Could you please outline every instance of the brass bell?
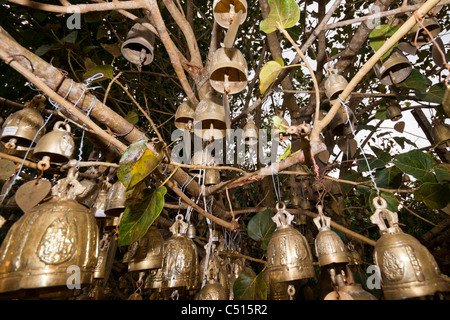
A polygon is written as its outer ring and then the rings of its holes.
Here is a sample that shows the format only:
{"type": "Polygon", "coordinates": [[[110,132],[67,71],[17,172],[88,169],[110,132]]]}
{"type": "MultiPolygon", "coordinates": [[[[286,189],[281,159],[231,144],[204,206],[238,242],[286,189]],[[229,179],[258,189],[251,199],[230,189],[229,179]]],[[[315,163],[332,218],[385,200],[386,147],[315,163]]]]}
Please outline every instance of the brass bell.
{"type": "Polygon", "coordinates": [[[374,197],[373,202],[376,211],[370,218],[372,223],[378,225],[381,236],[376,243],[374,251],[374,262],[380,268],[381,276],[381,285],[384,295],[387,300],[395,300],[427,296],[432,295],[437,292],[445,292],[450,290],[449,284],[445,281],[433,256],[419,241],[412,236],[403,232],[398,225],[398,214],[387,210],[387,202],[382,197],[374,197]],[[389,227],[386,226],[384,219],[388,219],[389,227]]]}
{"type": "Polygon", "coordinates": [[[387,108],[387,112],[386,114],[387,118],[388,118],[392,121],[397,121],[402,118],[402,116],[401,109],[397,106],[390,106],[387,108]]]}
{"type": "Polygon", "coordinates": [[[334,117],[330,122],[329,125],[331,131],[334,136],[346,136],[352,134],[352,129],[356,130],[357,121],[355,116],[352,110],[341,105],[334,117]],[[350,124],[348,121],[350,118],[350,124]]]}
{"type": "Polygon", "coordinates": [[[157,290],[163,289],[163,284],[162,286],[163,280],[163,270],[164,269],[161,268],[157,269],[153,269],[149,270],[149,274],[145,281],[144,285],[144,289],[159,289],[157,290]]]}
{"type": "Polygon", "coordinates": [[[378,62],[374,65],[374,69],[375,73],[380,80],[383,85],[389,85],[396,84],[400,83],[408,78],[412,71],[412,67],[409,61],[405,55],[399,50],[394,49],[390,55],[382,62],[378,62]]]}
{"type": "MultiPolygon", "coordinates": [[[[207,282],[210,278],[210,274],[207,273],[214,271],[214,278],[223,288],[227,293],[230,291],[230,285],[229,281],[228,274],[225,267],[221,265],[221,262],[214,244],[212,246],[212,251],[209,257],[207,269],[205,274],[206,255],[202,260],[199,265],[199,278],[198,280],[199,284],[202,284],[205,278],[207,282]],[[212,271],[209,269],[213,268],[212,271]]],[[[205,247],[205,248],[209,245],[206,245],[205,247]]]]}
{"type": "MultiPolygon", "coordinates": [[[[195,300],[228,300],[229,296],[229,287],[225,288],[222,284],[218,279],[219,275],[219,269],[216,263],[209,263],[208,267],[206,280],[207,282],[203,288],[196,294],[195,300]]],[[[223,273],[222,278],[224,278],[228,281],[227,275],[223,273]]]]}
{"type": "MultiPolygon", "coordinates": [[[[327,96],[330,102],[330,105],[333,105],[337,100],[339,95],[344,91],[348,84],[348,81],[341,75],[337,74],[337,70],[333,69],[329,69],[328,71],[328,75],[324,83],[326,96],[327,96]]],[[[347,101],[349,98],[348,96],[347,101]]]]}
{"type": "Polygon", "coordinates": [[[331,222],[331,218],[324,215],[322,211],[322,206],[318,206],[319,215],[315,218],[313,220],[319,231],[318,235],[316,236],[315,243],[316,254],[319,260],[319,266],[324,266],[332,264],[348,263],[348,256],[346,248],[342,240],[335,232],[331,230],[330,224],[331,222]]]}
{"type": "Polygon", "coordinates": [[[194,115],[195,113],[194,109],[190,104],[189,102],[185,101],[179,105],[175,114],[175,127],[181,130],[186,130],[191,131],[193,128],[194,115]]]}
{"type": "Polygon", "coordinates": [[[194,239],[196,236],[197,231],[194,224],[190,223],[189,223],[187,231],[186,236],[191,239],[194,239]]]}
{"type": "Polygon", "coordinates": [[[268,244],[267,255],[267,264],[268,276],[270,280],[276,282],[289,281],[315,277],[311,252],[307,241],[303,235],[297,230],[292,227],[291,222],[294,216],[285,210],[286,206],[282,202],[275,205],[278,211],[272,219],[276,223],[277,227],[268,244]]]}
{"type": "Polygon", "coordinates": [[[422,22],[423,26],[428,30],[432,37],[431,39],[429,35],[425,30],[419,23],[416,23],[414,27],[408,32],[410,42],[414,45],[416,37],[417,34],[417,42],[416,42],[419,47],[425,45],[437,36],[441,32],[441,28],[436,18],[433,17],[429,18],[425,18],[422,22]]]}
{"type": "Polygon", "coordinates": [[[108,217],[105,214],[106,205],[108,200],[108,190],[110,186],[108,182],[104,182],[101,187],[96,199],[93,205],[91,210],[93,214],[96,219],[103,219],[108,217]]]}
{"type": "Polygon", "coordinates": [[[103,233],[103,237],[99,242],[99,247],[98,245],[99,250],[97,262],[94,272],[94,279],[108,279],[112,266],[116,252],[117,248],[117,241],[115,236],[114,231],[108,231],[103,233]]]}
{"type": "Polygon", "coordinates": [[[234,94],[243,91],[247,85],[248,76],[247,63],[242,53],[237,48],[227,48],[221,47],[215,51],[211,63],[209,72],[211,85],[216,91],[220,93],[234,94]]]}
{"type": "Polygon", "coordinates": [[[347,293],[355,300],[377,300],[377,298],[370,293],[366,291],[362,288],[361,284],[355,282],[351,269],[347,265],[346,270],[341,272],[344,273],[336,275],[336,282],[338,287],[340,291],[347,293]]]}
{"type": "Polygon", "coordinates": [[[0,139],[5,145],[6,148],[11,149],[16,149],[17,147],[21,147],[25,148],[34,147],[45,132],[45,129],[39,130],[44,124],[44,120],[39,111],[33,108],[25,108],[8,116],[3,124],[0,139]],[[34,139],[33,146],[30,144],[34,139]]]}
{"type": "Polygon", "coordinates": [[[77,175],[74,168],[70,168],[66,178],[60,180],[52,189],[53,198],[49,201],[35,207],[22,216],[10,229],[0,249],[0,293],[6,295],[11,294],[15,297],[36,295],[41,298],[62,297],[68,297],[73,295],[75,290],[70,289],[70,285],[78,285],[85,286],[92,282],[98,254],[98,245],[99,231],[94,218],[90,213],[88,209],[75,201],[76,195],[83,191],[83,187],[77,180],[77,175]]]}
{"type": "Polygon", "coordinates": [[[134,243],[130,247],[130,253],[128,267],[128,272],[147,270],[153,269],[157,269],[162,267],[163,255],[163,249],[164,241],[162,236],[159,230],[153,227],[150,227],[147,233],[140,239],[134,243]]]}
{"type": "Polygon", "coordinates": [[[243,129],[243,135],[245,144],[250,145],[254,145],[257,143],[258,139],[258,129],[255,124],[252,117],[250,115],[247,119],[247,122],[243,129]]]}
{"type": "Polygon", "coordinates": [[[243,15],[241,16],[241,20],[239,24],[244,23],[247,15],[247,2],[244,0],[214,0],[213,5],[213,11],[214,19],[222,28],[228,29],[231,25],[237,12],[242,11],[243,15]]]}
{"type": "Polygon", "coordinates": [[[173,235],[169,239],[164,242],[164,256],[162,269],[163,279],[161,286],[165,288],[175,288],[182,287],[188,290],[196,289],[198,286],[198,254],[196,245],[192,240],[186,237],[186,233],[188,225],[183,219],[183,215],[179,214],[176,216],[175,223],[169,228],[173,235]]]}
{"type": "Polygon", "coordinates": [[[449,84],[446,88],[446,91],[445,91],[442,103],[443,109],[447,117],[450,118],[450,86],[449,84]]]}
{"type": "MultiPolygon", "coordinates": [[[[203,149],[194,153],[194,154],[191,159],[191,165],[196,166],[205,166],[214,165],[214,159],[208,149],[203,149]]],[[[189,168],[189,173],[194,176],[198,175],[205,169],[193,168],[189,168]]]]}
{"type": "Polygon", "coordinates": [[[34,156],[40,160],[40,162],[45,163],[45,167],[48,168],[51,163],[61,164],[71,159],[75,148],[75,144],[71,134],[71,130],[69,124],[59,121],[55,123],[52,131],[44,135],[37,143],[34,149],[34,156]]]}
{"type": "Polygon", "coordinates": [[[439,124],[433,127],[432,130],[432,135],[435,143],[438,144],[450,139],[450,125],[443,123],[444,124],[439,124]]]}
{"type": "Polygon", "coordinates": [[[209,186],[217,184],[220,182],[220,174],[219,170],[213,169],[205,169],[205,180],[204,182],[205,186],[209,186]]]}
{"type": "Polygon", "coordinates": [[[124,211],[126,207],[127,193],[126,189],[122,182],[119,180],[112,185],[109,191],[105,208],[105,216],[113,216],[118,217],[124,211]]]}
{"type": "Polygon", "coordinates": [[[357,266],[361,265],[362,261],[361,255],[356,250],[353,243],[351,242],[350,241],[347,245],[348,261],[349,261],[348,265],[351,266],[357,266]]]}
{"type": "Polygon", "coordinates": [[[92,179],[84,179],[80,181],[80,184],[84,186],[85,188],[84,192],[77,196],[76,200],[81,204],[85,206],[89,209],[91,209],[97,198],[99,191],[99,189],[97,183],[92,179]]]}
{"type": "Polygon", "coordinates": [[[142,25],[137,22],[130,30],[127,35],[126,39],[121,46],[121,52],[124,57],[130,62],[134,64],[141,65],[146,65],[150,64],[153,60],[154,56],[154,42],[155,38],[154,34],[142,25]]]}
{"type": "Polygon", "coordinates": [[[195,110],[194,117],[194,134],[200,137],[204,140],[210,140],[213,138],[217,140],[223,138],[226,132],[225,111],[220,98],[210,95],[204,99],[200,101],[195,110]]]}

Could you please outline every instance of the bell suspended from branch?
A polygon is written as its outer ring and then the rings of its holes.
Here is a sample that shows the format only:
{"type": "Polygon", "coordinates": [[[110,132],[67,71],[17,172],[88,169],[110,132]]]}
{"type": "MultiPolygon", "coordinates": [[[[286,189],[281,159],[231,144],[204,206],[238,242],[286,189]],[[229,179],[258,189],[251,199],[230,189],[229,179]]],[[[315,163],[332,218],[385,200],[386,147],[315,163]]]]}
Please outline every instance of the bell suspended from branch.
{"type": "Polygon", "coordinates": [[[243,129],[243,135],[245,144],[249,145],[253,145],[257,144],[258,140],[258,129],[255,124],[251,115],[250,114],[247,118],[247,122],[243,129]]]}
{"type": "Polygon", "coordinates": [[[374,251],[374,262],[380,268],[381,276],[381,285],[384,295],[387,300],[395,300],[427,296],[435,294],[437,292],[446,292],[450,290],[450,286],[441,275],[439,268],[434,258],[427,248],[412,236],[403,232],[398,225],[398,218],[397,213],[392,212],[387,209],[387,203],[382,197],[374,197],[373,202],[376,211],[370,218],[372,223],[377,224],[380,230],[381,236],[376,243],[374,251]],[[386,226],[384,219],[387,219],[389,227],[386,226]]]}
{"type": "Polygon", "coordinates": [[[39,140],[34,149],[34,156],[40,160],[38,164],[45,170],[49,168],[51,163],[60,164],[66,162],[71,159],[75,148],[75,144],[71,132],[70,125],[61,121],[55,123],[52,131],[46,134],[39,140]]]}
{"type": "Polygon", "coordinates": [[[353,133],[352,129],[356,130],[357,121],[355,116],[352,110],[341,105],[334,117],[330,122],[329,125],[331,131],[334,136],[347,136],[353,133]],[[348,121],[350,118],[350,122],[348,121]]]}
{"type": "Polygon", "coordinates": [[[34,147],[39,140],[45,133],[45,128],[39,131],[39,130],[44,124],[44,120],[39,111],[33,108],[25,108],[8,116],[3,124],[0,140],[4,143],[7,149],[15,149],[19,147],[25,148],[34,147]],[[34,139],[35,135],[37,139],[34,139]],[[31,144],[34,138],[33,144],[31,144]]]}
{"type": "Polygon", "coordinates": [[[428,31],[427,33],[424,28],[418,23],[412,28],[408,34],[410,42],[413,44],[418,43],[416,44],[420,47],[426,44],[436,37],[441,31],[441,28],[439,24],[437,19],[433,17],[429,18],[425,18],[422,22],[423,25],[428,31]],[[428,33],[431,33],[432,39],[428,33]]]}
{"type": "Polygon", "coordinates": [[[158,269],[162,267],[163,257],[163,251],[164,241],[162,236],[159,230],[153,227],[150,227],[147,233],[142,238],[135,242],[130,246],[130,253],[128,267],[128,272],[148,270],[153,269],[158,269]]]}
{"type": "Polygon", "coordinates": [[[228,300],[229,296],[228,290],[224,288],[218,280],[218,273],[219,271],[214,263],[208,264],[207,277],[207,282],[205,286],[196,294],[195,300],[228,300]]]}
{"type": "Polygon", "coordinates": [[[270,281],[279,282],[296,280],[300,279],[311,278],[315,276],[312,257],[310,249],[306,239],[300,232],[292,227],[291,222],[294,216],[285,210],[286,206],[281,201],[276,207],[278,211],[272,219],[276,223],[277,227],[269,242],[267,252],[267,268],[270,281]]]}
{"type": "Polygon", "coordinates": [[[442,124],[435,125],[432,129],[432,132],[431,132],[435,143],[438,144],[450,139],[450,125],[444,123],[442,124]]]}
{"type": "Polygon", "coordinates": [[[313,219],[313,220],[319,231],[318,235],[316,236],[315,243],[316,254],[317,254],[319,261],[319,266],[324,266],[332,264],[348,264],[348,255],[344,244],[342,240],[335,232],[331,230],[330,224],[331,222],[331,218],[324,215],[322,211],[322,206],[319,205],[318,208],[319,213],[317,217],[313,219]]]}
{"type": "Polygon", "coordinates": [[[204,140],[221,139],[225,136],[226,130],[225,113],[224,108],[222,104],[222,100],[212,95],[210,95],[204,99],[200,101],[196,108],[194,116],[194,134],[200,137],[204,140]]]}
{"type": "Polygon", "coordinates": [[[176,217],[175,222],[170,228],[170,230],[173,234],[169,239],[164,242],[164,256],[162,269],[163,279],[161,286],[165,288],[183,288],[190,290],[198,288],[198,255],[196,246],[192,240],[186,237],[186,233],[188,225],[183,219],[183,215],[179,214],[176,217]]]}
{"type": "Polygon", "coordinates": [[[150,64],[153,60],[154,56],[154,43],[155,37],[153,33],[142,25],[137,22],[130,30],[127,35],[126,39],[123,43],[121,47],[121,52],[124,57],[130,62],[137,65],[146,65],[150,64]]]}
{"type": "Polygon", "coordinates": [[[175,127],[181,130],[185,130],[192,131],[193,127],[194,116],[195,112],[193,107],[191,106],[189,102],[185,101],[179,105],[175,114],[175,127]]]}
{"type": "MultiPolygon", "coordinates": [[[[344,91],[348,84],[348,81],[341,75],[337,74],[337,70],[331,68],[327,70],[328,75],[325,81],[325,92],[330,102],[330,105],[333,105],[337,100],[339,95],[344,91]]],[[[348,96],[347,101],[351,98],[349,97],[348,96]]]]}
{"type": "Polygon", "coordinates": [[[402,115],[400,107],[396,106],[390,106],[387,108],[387,112],[386,114],[387,118],[388,118],[392,121],[397,121],[402,118],[402,115]]]}
{"type": "Polygon", "coordinates": [[[99,243],[99,252],[96,266],[94,272],[94,279],[103,279],[107,280],[110,274],[117,248],[117,242],[114,231],[108,230],[105,229],[103,236],[99,243]]]}
{"type": "Polygon", "coordinates": [[[383,62],[379,61],[374,65],[374,69],[375,73],[380,80],[383,85],[387,85],[398,84],[402,82],[408,78],[412,71],[412,66],[407,58],[400,50],[394,49],[388,58],[384,59],[383,62]]]}
{"type": "Polygon", "coordinates": [[[351,242],[350,241],[347,245],[348,262],[348,266],[358,266],[362,264],[362,260],[361,256],[355,248],[354,244],[351,242]]]}
{"type": "Polygon", "coordinates": [[[248,76],[247,63],[242,53],[237,48],[227,48],[221,47],[215,51],[211,61],[209,73],[211,86],[218,92],[224,94],[234,94],[243,91],[247,85],[248,76]]]}
{"type": "Polygon", "coordinates": [[[209,186],[218,184],[220,181],[220,171],[215,169],[205,169],[205,180],[204,182],[205,186],[209,186]]]}
{"type": "MultiPolygon", "coordinates": [[[[227,294],[230,290],[230,285],[228,275],[224,266],[222,266],[221,260],[218,255],[217,249],[215,244],[212,244],[211,253],[210,253],[206,272],[205,274],[206,255],[201,261],[199,265],[199,278],[198,280],[199,284],[202,284],[204,279],[207,281],[211,279],[211,274],[207,273],[212,271],[209,269],[213,267],[214,274],[214,278],[223,288],[227,294]]],[[[206,250],[208,245],[206,245],[204,250],[206,250]]]]}
{"type": "MultiPolygon", "coordinates": [[[[194,154],[191,159],[191,165],[200,166],[207,166],[214,165],[214,159],[211,153],[208,148],[205,148],[194,153],[194,154]]],[[[194,176],[199,174],[205,169],[195,168],[189,168],[189,173],[194,176]]]]}
{"type": "Polygon", "coordinates": [[[0,249],[0,293],[7,295],[7,293],[17,298],[31,296],[42,298],[61,297],[71,297],[75,292],[68,284],[72,285],[71,278],[73,271],[77,270],[77,284],[84,286],[92,282],[98,254],[98,245],[99,231],[94,218],[90,213],[88,209],[75,201],[76,195],[83,191],[83,187],[77,180],[77,175],[74,168],[70,168],[66,178],[60,180],[52,189],[53,198],[49,201],[35,207],[22,216],[10,229],[0,249]],[[71,269],[74,265],[77,269],[71,269]]]}
{"type": "Polygon", "coordinates": [[[105,208],[105,215],[108,216],[118,217],[124,211],[126,207],[127,193],[126,189],[122,182],[119,180],[113,184],[109,191],[105,208]]]}
{"type": "Polygon", "coordinates": [[[96,199],[97,199],[99,191],[99,188],[95,180],[91,179],[84,179],[80,181],[80,184],[84,186],[85,187],[85,191],[79,195],[77,196],[76,200],[81,204],[85,206],[89,209],[91,209],[94,204],[96,199]]]}
{"type": "Polygon", "coordinates": [[[188,228],[186,234],[186,236],[190,239],[194,239],[196,237],[197,233],[197,231],[195,225],[190,222],[189,223],[188,228]]]}
{"type": "Polygon", "coordinates": [[[239,25],[245,22],[247,14],[247,2],[244,0],[214,0],[213,5],[213,11],[214,19],[222,28],[228,29],[235,20],[238,12],[242,12],[241,16],[239,20],[239,25]]]}

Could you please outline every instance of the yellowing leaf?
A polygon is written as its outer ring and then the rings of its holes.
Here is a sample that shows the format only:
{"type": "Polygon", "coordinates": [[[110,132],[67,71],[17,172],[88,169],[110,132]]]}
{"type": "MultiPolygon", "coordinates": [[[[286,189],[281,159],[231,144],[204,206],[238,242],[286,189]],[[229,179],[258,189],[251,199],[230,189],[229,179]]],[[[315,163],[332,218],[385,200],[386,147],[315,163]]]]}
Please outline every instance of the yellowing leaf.
{"type": "Polygon", "coordinates": [[[300,14],[300,10],[298,5],[295,0],[269,0],[268,3],[270,8],[270,12],[266,19],[262,20],[260,24],[260,30],[268,34],[278,29],[277,22],[285,29],[292,27],[298,22],[300,14]]]}
{"type": "Polygon", "coordinates": [[[260,89],[261,95],[264,95],[272,85],[281,71],[284,64],[282,59],[277,59],[274,61],[270,61],[265,64],[262,68],[259,75],[260,83],[260,89]]]}

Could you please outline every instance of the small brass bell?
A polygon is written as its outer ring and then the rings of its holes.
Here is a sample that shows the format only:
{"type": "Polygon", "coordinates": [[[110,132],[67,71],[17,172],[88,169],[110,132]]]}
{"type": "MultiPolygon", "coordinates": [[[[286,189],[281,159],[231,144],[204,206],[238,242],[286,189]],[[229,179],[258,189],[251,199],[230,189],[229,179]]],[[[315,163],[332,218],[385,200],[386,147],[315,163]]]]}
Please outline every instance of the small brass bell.
{"type": "Polygon", "coordinates": [[[53,131],[46,134],[39,140],[34,149],[34,156],[41,161],[38,163],[43,163],[44,167],[47,168],[53,163],[60,164],[66,162],[71,159],[75,148],[75,144],[71,134],[71,130],[69,125],[61,121],[57,121],[53,127],[53,131]]]}
{"type": "Polygon", "coordinates": [[[366,291],[362,288],[361,284],[355,282],[351,269],[346,265],[346,271],[341,274],[336,275],[336,280],[339,290],[349,294],[354,300],[377,300],[377,298],[370,293],[366,291]]]}
{"type": "Polygon", "coordinates": [[[205,169],[205,180],[204,182],[205,186],[209,186],[217,184],[220,182],[220,174],[219,170],[213,169],[205,169]]]}
{"type": "Polygon", "coordinates": [[[213,5],[213,11],[214,19],[222,28],[228,29],[235,17],[237,12],[241,11],[244,13],[242,14],[240,24],[244,23],[247,15],[247,2],[244,0],[214,0],[213,5]]]}
{"type": "Polygon", "coordinates": [[[441,28],[436,18],[433,17],[429,18],[425,18],[422,22],[423,26],[428,30],[427,33],[423,27],[418,23],[412,28],[408,34],[410,42],[414,45],[416,38],[417,40],[416,44],[420,47],[431,41],[433,39],[441,32],[441,28]],[[428,33],[430,33],[432,37],[431,39],[428,33]]]}
{"type": "Polygon", "coordinates": [[[81,204],[85,206],[89,209],[92,207],[96,200],[99,192],[99,189],[97,183],[92,179],[84,179],[80,181],[80,184],[84,186],[85,188],[84,192],[77,196],[76,200],[81,204]]]}
{"type": "Polygon", "coordinates": [[[450,118],[450,86],[449,84],[446,88],[443,99],[442,104],[444,111],[447,117],[450,118]]]}
{"type": "Polygon", "coordinates": [[[127,194],[126,189],[122,182],[119,180],[112,185],[109,191],[105,208],[105,216],[113,216],[117,217],[125,210],[126,206],[127,194]]]}
{"type": "Polygon", "coordinates": [[[325,86],[325,92],[330,102],[330,105],[333,105],[337,100],[339,95],[344,91],[348,84],[348,81],[341,75],[337,74],[337,70],[333,69],[329,69],[327,78],[326,78],[324,86],[325,86]]]}
{"type": "Polygon", "coordinates": [[[346,136],[352,134],[352,129],[356,130],[357,121],[355,116],[352,110],[341,105],[334,117],[329,124],[331,131],[334,136],[346,136]],[[350,118],[350,124],[348,121],[350,118]]]}
{"type": "Polygon", "coordinates": [[[107,182],[103,182],[99,192],[91,210],[93,214],[96,219],[103,219],[108,217],[105,214],[106,205],[108,200],[108,191],[111,185],[107,182]]]}
{"type": "Polygon", "coordinates": [[[11,149],[16,149],[17,147],[21,147],[25,148],[34,147],[45,132],[44,127],[40,132],[39,130],[44,124],[44,120],[41,115],[40,112],[33,108],[25,108],[8,116],[3,124],[0,139],[5,145],[6,148],[11,149]],[[31,143],[37,133],[36,138],[32,146],[31,143]]]}
{"type": "Polygon", "coordinates": [[[348,263],[348,256],[346,248],[342,240],[335,232],[331,230],[330,224],[331,222],[331,218],[324,215],[322,211],[322,206],[318,206],[319,215],[315,218],[313,220],[319,231],[318,235],[316,236],[315,243],[316,253],[318,257],[319,261],[319,266],[324,266],[332,264],[348,263]]]}
{"type": "Polygon", "coordinates": [[[216,91],[220,93],[234,94],[243,91],[247,85],[248,76],[247,63],[242,53],[237,48],[225,48],[221,47],[215,51],[211,63],[209,72],[210,76],[210,84],[216,91]]]}
{"type": "Polygon", "coordinates": [[[183,219],[183,215],[179,214],[176,217],[175,222],[170,228],[170,230],[173,234],[169,239],[164,242],[164,256],[162,269],[163,279],[161,286],[165,288],[175,288],[182,287],[190,290],[198,288],[198,254],[196,245],[192,240],[186,237],[186,233],[188,225],[183,219]]]}
{"type": "Polygon", "coordinates": [[[157,269],[162,267],[163,255],[163,249],[164,241],[162,236],[159,230],[153,227],[150,227],[147,233],[140,239],[134,243],[130,247],[130,254],[128,266],[128,272],[148,270],[153,269],[157,269]]]}
{"type": "Polygon", "coordinates": [[[255,124],[253,120],[253,117],[249,116],[247,119],[247,122],[243,129],[243,135],[245,144],[250,145],[254,145],[257,143],[258,139],[258,129],[255,124]]]}
{"type": "Polygon", "coordinates": [[[94,218],[90,213],[88,209],[75,201],[75,196],[83,191],[83,187],[77,180],[77,175],[74,168],[70,168],[66,178],[60,180],[52,189],[53,198],[49,201],[35,207],[22,216],[10,229],[0,249],[0,293],[10,293],[17,297],[35,294],[40,298],[63,297],[71,297],[76,290],[71,290],[69,285],[78,285],[85,286],[92,282],[98,254],[98,245],[99,231],[94,218]],[[75,271],[77,275],[75,280],[73,276],[75,271]]]}
{"type": "Polygon", "coordinates": [[[210,140],[213,138],[217,140],[221,139],[225,136],[226,130],[225,113],[224,108],[221,99],[210,95],[208,97],[200,101],[196,108],[194,116],[194,134],[200,137],[204,140],[210,140]]]}
{"type": "Polygon", "coordinates": [[[279,282],[296,280],[300,279],[311,278],[315,276],[311,252],[307,241],[303,235],[297,230],[292,227],[291,222],[294,216],[285,210],[286,207],[284,203],[277,203],[276,207],[278,211],[272,219],[276,223],[277,227],[268,244],[267,255],[267,268],[270,281],[279,282]]]}
{"type": "Polygon", "coordinates": [[[190,223],[189,223],[186,235],[189,239],[194,239],[196,236],[197,231],[194,224],[190,223]]]}
{"type": "Polygon", "coordinates": [[[375,64],[374,69],[375,73],[380,80],[383,85],[387,85],[398,84],[407,79],[412,71],[412,67],[409,61],[405,55],[399,50],[394,49],[390,55],[381,63],[380,61],[375,64]]]}
{"type": "Polygon", "coordinates": [[[142,25],[137,22],[130,30],[127,35],[126,39],[121,46],[121,52],[124,57],[130,62],[134,64],[141,65],[146,65],[150,64],[153,60],[154,56],[154,41],[155,37],[154,34],[142,25]]]}
{"type": "Polygon", "coordinates": [[[432,130],[432,135],[435,143],[438,144],[450,139],[450,125],[446,124],[442,123],[444,124],[439,124],[433,127],[432,130]]]}
{"type": "Polygon", "coordinates": [[[387,118],[388,118],[392,121],[397,121],[402,118],[402,116],[401,109],[397,106],[390,106],[387,108],[387,112],[386,114],[387,118]]]}
{"type": "Polygon", "coordinates": [[[113,230],[108,232],[104,232],[102,238],[99,243],[99,250],[97,262],[94,272],[94,279],[108,279],[112,266],[116,252],[117,248],[117,241],[113,230]]]}
{"type": "Polygon", "coordinates": [[[360,255],[356,250],[353,243],[352,244],[351,242],[347,244],[347,250],[349,263],[347,264],[350,266],[356,266],[361,265],[362,261],[362,259],[360,255]]]}
{"type": "Polygon", "coordinates": [[[194,109],[190,104],[189,102],[185,101],[179,105],[175,114],[175,127],[181,130],[186,130],[191,131],[193,128],[194,115],[195,113],[194,109]]]}
{"type": "MultiPolygon", "coordinates": [[[[227,293],[230,291],[230,285],[228,275],[225,267],[221,265],[221,262],[214,244],[212,246],[212,251],[210,255],[206,272],[205,271],[206,256],[202,259],[199,265],[199,278],[198,280],[201,285],[204,279],[209,280],[208,269],[213,268],[214,270],[214,278],[223,288],[227,293]]],[[[208,245],[206,245],[205,248],[206,249],[208,245]]]]}
{"type": "MultiPolygon", "coordinates": [[[[229,288],[224,288],[224,286],[218,281],[218,277],[219,271],[217,264],[213,263],[208,264],[207,276],[206,281],[207,281],[206,285],[196,294],[195,300],[228,300],[229,296],[229,288]]],[[[222,275],[222,277],[228,280],[227,275],[222,275]]]]}
{"type": "Polygon", "coordinates": [[[380,269],[381,275],[381,285],[384,295],[387,300],[395,300],[427,296],[432,295],[437,292],[446,292],[450,290],[449,284],[445,281],[433,256],[418,240],[402,231],[398,225],[398,218],[397,214],[388,210],[386,201],[380,197],[375,197],[373,203],[376,210],[374,214],[370,217],[372,223],[377,224],[380,230],[381,236],[376,243],[374,251],[374,261],[380,269]],[[384,219],[388,219],[389,227],[386,226],[384,219]]]}

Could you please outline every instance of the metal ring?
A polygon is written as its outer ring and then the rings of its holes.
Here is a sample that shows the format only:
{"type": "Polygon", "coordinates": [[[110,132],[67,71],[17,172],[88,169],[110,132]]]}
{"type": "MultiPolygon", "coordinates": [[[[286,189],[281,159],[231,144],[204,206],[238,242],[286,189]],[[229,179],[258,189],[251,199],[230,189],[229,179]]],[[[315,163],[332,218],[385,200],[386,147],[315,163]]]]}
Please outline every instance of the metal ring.
{"type": "Polygon", "coordinates": [[[278,202],[277,201],[276,208],[278,211],[285,210],[286,208],[286,204],[282,201],[278,202]]]}

